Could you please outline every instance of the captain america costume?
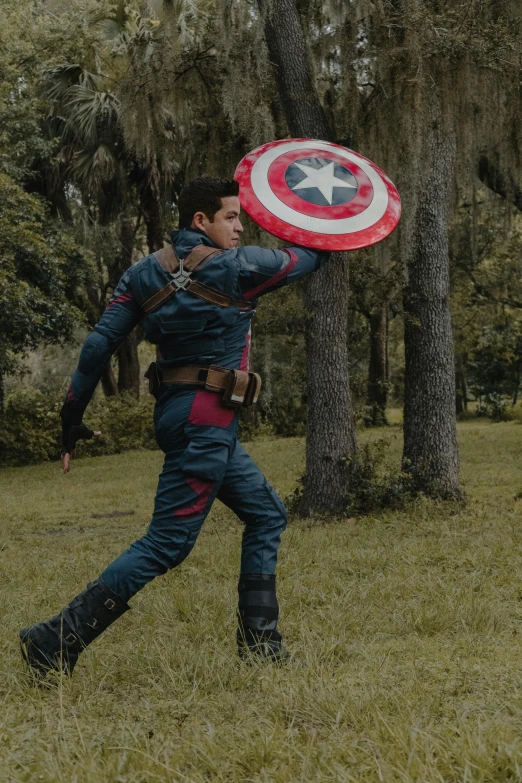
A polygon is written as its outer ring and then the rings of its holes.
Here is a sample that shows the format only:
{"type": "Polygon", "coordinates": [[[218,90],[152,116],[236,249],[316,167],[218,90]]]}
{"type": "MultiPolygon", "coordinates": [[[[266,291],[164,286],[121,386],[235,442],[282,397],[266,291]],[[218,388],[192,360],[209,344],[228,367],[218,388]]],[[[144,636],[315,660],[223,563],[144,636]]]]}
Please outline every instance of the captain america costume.
{"type": "MultiPolygon", "coordinates": [[[[160,385],[154,415],[156,439],[165,456],[155,499],[154,511],[148,531],[112,562],[86,590],[99,593],[99,611],[90,610],[93,620],[92,639],[129,607],[127,602],[151,580],[181,563],[191,552],[205,519],[216,497],[231,509],[244,524],[239,591],[239,612],[248,633],[281,639],[276,630],[278,607],[275,591],[275,573],[281,534],[287,526],[287,515],[283,502],[237,439],[238,411],[223,406],[220,393],[179,383],[160,385]]],[[[251,324],[258,298],[318,270],[331,254],[296,246],[276,251],[249,246],[221,251],[197,267],[191,276],[200,283],[235,300],[251,303],[250,310],[219,306],[180,289],[152,312],[144,313],[143,304],[170,280],[154,254],[144,258],[124,272],[100,321],[85,341],[62,411],[62,419],[69,425],[79,425],[103,371],[115,350],[138,323],[142,324],[148,340],[157,346],[160,368],[216,365],[230,369],[249,370],[251,324]]],[[[83,610],[78,597],[60,614],[71,634],[59,639],[67,654],[61,650],[60,666],[70,673],[80,650],[90,642],[87,620],[77,621],[83,610]],[[78,600],[76,611],[66,612],[78,600]]],[[[172,247],[181,261],[200,245],[219,249],[205,233],[186,227],[171,234],[172,247]]],[[[27,641],[37,650],[37,636],[30,638],[30,629],[21,629],[22,648],[27,661],[27,641]]],[[[43,655],[42,669],[49,668],[49,654],[43,655]]],[[[34,653],[30,665],[38,666],[38,655],[34,653]]]]}

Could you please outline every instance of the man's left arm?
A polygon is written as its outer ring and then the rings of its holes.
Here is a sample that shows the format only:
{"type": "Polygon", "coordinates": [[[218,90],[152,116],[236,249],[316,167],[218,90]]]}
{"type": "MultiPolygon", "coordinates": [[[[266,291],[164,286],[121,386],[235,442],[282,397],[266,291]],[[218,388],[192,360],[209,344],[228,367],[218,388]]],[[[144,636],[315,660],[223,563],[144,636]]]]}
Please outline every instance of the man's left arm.
{"type": "Polygon", "coordinates": [[[129,269],[120,280],[106,309],[101,318],[83,344],[78,365],[74,373],[61,411],[62,427],[62,459],[65,473],[69,468],[69,454],[73,453],[76,440],[91,437],[97,434],[82,424],[83,414],[112,355],[121,343],[143,317],[143,311],[134,298],[130,282],[129,269]]]}

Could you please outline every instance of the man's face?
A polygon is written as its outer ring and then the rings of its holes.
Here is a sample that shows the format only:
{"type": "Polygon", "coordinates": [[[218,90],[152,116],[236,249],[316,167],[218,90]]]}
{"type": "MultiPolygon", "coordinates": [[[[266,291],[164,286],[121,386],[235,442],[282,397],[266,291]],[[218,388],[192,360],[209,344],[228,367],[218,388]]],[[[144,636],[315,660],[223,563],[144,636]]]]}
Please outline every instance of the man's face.
{"type": "Polygon", "coordinates": [[[235,196],[221,198],[222,208],[216,212],[212,222],[208,218],[203,212],[199,212],[194,215],[192,224],[192,228],[196,228],[202,231],[219,247],[223,249],[231,249],[237,247],[239,243],[240,233],[244,230],[239,218],[240,212],[240,205],[239,198],[235,196]]]}

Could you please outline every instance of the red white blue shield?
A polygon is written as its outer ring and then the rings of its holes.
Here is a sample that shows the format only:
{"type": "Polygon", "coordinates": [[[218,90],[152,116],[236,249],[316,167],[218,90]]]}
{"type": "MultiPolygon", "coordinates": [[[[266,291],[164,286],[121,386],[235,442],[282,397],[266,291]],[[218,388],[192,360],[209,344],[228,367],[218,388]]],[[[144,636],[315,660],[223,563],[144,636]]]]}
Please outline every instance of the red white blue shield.
{"type": "Polygon", "coordinates": [[[397,190],[386,174],[368,159],[349,149],[336,144],[308,139],[287,139],[262,145],[243,158],[236,169],[235,178],[240,183],[240,201],[243,208],[257,224],[277,237],[296,244],[319,249],[338,250],[352,250],[372,245],[384,239],[394,230],[400,219],[401,203],[397,190]]]}

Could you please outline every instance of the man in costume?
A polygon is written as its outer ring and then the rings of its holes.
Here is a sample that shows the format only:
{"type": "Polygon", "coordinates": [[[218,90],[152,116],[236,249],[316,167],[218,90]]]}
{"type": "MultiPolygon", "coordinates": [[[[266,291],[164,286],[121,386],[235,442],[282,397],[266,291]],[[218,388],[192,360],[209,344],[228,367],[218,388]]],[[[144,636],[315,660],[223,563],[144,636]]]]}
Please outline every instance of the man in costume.
{"type": "Polygon", "coordinates": [[[242,657],[253,655],[284,662],[289,656],[277,627],[279,609],[276,595],[275,574],[278,548],[287,520],[284,504],[237,439],[239,406],[256,400],[261,380],[249,368],[250,328],[258,298],[314,271],[326,263],[329,253],[298,247],[276,250],[239,246],[241,227],[238,182],[223,179],[201,178],[188,183],[179,198],[180,229],[172,234],[172,245],[139,261],[124,273],[102,318],[85,341],[61,414],[63,426],[62,468],[67,472],[77,439],[96,435],[82,423],[82,416],[109,359],[125,337],[141,321],[148,339],[158,347],[158,361],[148,369],[149,384],[157,399],[154,416],[157,441],[165,456],[150,527],[144,536],[130,546],[56,616],[20,631],[23,655],[34,674],[44,675],[53,670],[71,674],[81,651],[129,608],[128,601],[151,580],[180,564],[189,554],[216,496],[244,522],[238,612],[237,650],[242,657]]]}

